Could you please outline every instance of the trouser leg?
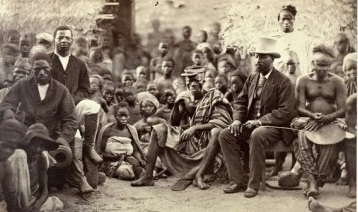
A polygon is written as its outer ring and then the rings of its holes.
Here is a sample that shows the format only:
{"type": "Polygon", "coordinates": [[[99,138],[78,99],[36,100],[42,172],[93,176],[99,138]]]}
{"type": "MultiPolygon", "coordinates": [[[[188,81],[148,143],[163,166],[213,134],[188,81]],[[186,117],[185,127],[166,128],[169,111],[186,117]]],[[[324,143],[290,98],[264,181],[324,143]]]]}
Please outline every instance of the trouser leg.
{"type": "Polygon", "coordinates": [[[225,163],[228,171],[229,176],[229,180],[234,183],[241,184],[243,183],[245,173],[243,164],[243,160],[244,152],[242,152],[241,144],[242,142],[246,142],[244,138],[239,136],[235,137],[234,135],[230,133],[229,129],[225,128],[220,132],[219,137],[219,141],[220,145],[224,158],[225,163]]]}
{"type": "Polygon", "coordinates": [[[90,159],[96,163],[99,163],[103,161],[103,160],[97,153],[94,147],[97,133],[99,124],[98,123],[98,112],[94,114],[84,115],[84,124],[85,128],[84,135],[84,144],[83,142],[84,148],[84,154],[88,156],[90,159]]]}
{"type": "Polygon", "coordinates": [[[261,179],[262,175],[262,171],[265,167],[265,148],[277,142],[281,139],[281,134],[279,129],[259,127],[252,132],[249,143],[250,145],[250,159],[249,164],[250,170],[248,187],[257,190],[261,189],[260,188],[261,179]]]}
{"type": "Polygon", "coordinates": [[[93,191],[93,189],[88,183],[86,178],[84,174],[83,157],[83,153],[82,155],[83,149],[83,144],[80,138],[75,138],[75,139],[71,144],[71,149],[73,154],[73,158],[70,176],[71,177],[73,178],[75,186],[79,189],[81,193],[85,193],[93,191]]]}

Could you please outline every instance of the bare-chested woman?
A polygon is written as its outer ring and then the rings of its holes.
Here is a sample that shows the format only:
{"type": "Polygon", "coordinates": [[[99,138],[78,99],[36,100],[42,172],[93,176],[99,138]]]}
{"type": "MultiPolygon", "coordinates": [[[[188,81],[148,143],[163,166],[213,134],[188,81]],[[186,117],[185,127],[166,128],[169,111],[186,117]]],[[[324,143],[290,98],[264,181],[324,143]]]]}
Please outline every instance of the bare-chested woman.
{"type": "MultiPolygon", "coordinates": [[[[334,54],[332,50],[325,46],[320,45],[313,48],[312,69],[312,73],[299,77],[297,84],[297,88],[298,112],[301,117],[309,117],[304,120],[304,118],[295,119],[292,124],[297,127],[299,125],[307,131],[314,131],[329,124],[339,118],[344,117],[345,111],[345,102],[347,97],[346,88],[342,79],[338,76],[329,72],[328,73],[334,54]]],[[[318,187],[324,185],[317,182],[324,182],[324,178],[328,174],[329,170],[337,160],[338,152],[337,145],[333,144],[318,145],[316,141],[307,139],[305,131],[300,131],[298,140],[295,144],[295,154],[308,180],[308,186],[305,194],[308,196],[314,196],[318,195],[318,187]],[[317,156],[314,155],[313,146],[315,146],[317,152],[317,156]]]]}

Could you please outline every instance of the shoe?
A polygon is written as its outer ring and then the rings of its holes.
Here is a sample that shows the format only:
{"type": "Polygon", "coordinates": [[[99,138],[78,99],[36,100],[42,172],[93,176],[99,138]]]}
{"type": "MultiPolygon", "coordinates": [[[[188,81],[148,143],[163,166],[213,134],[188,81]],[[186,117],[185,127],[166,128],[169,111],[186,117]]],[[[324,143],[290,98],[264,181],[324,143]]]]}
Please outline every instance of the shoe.
{"type": "Polygon", "coordinates": [[[90,158],[93,162],[98,164],[99,163],[103,162],[103,160],[101,156],[99,155],[98,154],[95,150],[93,146],[91,147],[84,147],[84,154],[90,158]]]}
{"type": "Polygon", "coordinates": [[[233,184],[227,187],[223,190],[225,194],[226,193],[236,193],[241,192],[245,190],[246,186],[242,184],[233,184]]]}
{"type": "Polygon", "coordinates": [[[249,198],[251,198],[255,197],[258,193],[258,191],[254,189],[250,188],[249,189],[248,187],[244,193],[244,197],[249,198]]]}

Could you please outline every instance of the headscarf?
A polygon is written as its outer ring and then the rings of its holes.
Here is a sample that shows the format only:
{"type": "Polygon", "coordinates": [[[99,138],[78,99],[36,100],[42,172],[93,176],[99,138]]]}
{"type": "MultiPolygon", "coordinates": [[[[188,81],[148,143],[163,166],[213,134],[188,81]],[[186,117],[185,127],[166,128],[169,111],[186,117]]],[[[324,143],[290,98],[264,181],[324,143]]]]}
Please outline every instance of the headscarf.
{"type": "Polygon", "coordinates": [[[351,60],[357,63],[357,53],[355,52],[353,53],[348,54],[344,57],[343,62],[343,69],[344,73],[346,71],[346,67],[349,60],[351,60]]]}
{"type": "Polygon", "coordinates": [[[137,99],[140,105],[143,101],[148,101],[152,103],[158,110],[159,106],[159,102],[157,98],[153,95],[146,91],[147,92],[141,92],[137,94],[137,99]]]}

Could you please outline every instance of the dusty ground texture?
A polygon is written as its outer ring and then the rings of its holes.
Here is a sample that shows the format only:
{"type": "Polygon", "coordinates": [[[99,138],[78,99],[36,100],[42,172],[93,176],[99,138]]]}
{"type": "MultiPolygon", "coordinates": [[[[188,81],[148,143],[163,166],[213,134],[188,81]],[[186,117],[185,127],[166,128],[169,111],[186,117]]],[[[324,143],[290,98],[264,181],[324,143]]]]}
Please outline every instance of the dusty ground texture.
{"type": "MultiPolygon", "coordinates": [[[[171,177],[167,179],[161,179],[157,181],[155,186],[151,187],[134,188],[130,186],[130,182],[113,179],[107,179],[106,183],[98,188],[96,192],[87,200],[75,194],[77,189],[66,189],[59,192],[52,193],[51,195],[56,195],[65,202],[65,211],[73,212],[78,211],[100,212],[101,211],[133,211],[140,212],[183,211],[217,211],[268,212],[300,212],[309,211],[307,207],[307,199],[303,196],[302,191],[282,191],[270,189],[260,193],[257,197],[250,199],[244,198],[243,193],[229,194],[224,194],[222,190],[226,187],[222,184],[215,184],[208,190],[202,191],[191,185],[185,191],[179,192],[171,191],[170,186],[176,182],[175,178],[171,177]]],[[[353,201],[353,200],[346,197],[347,187],[343,186],[336,186],[333,184],[328,184],[322,189],[322,193],[318,199],[323,203],[333,207],[343,206],[353,201]]]]}

